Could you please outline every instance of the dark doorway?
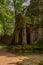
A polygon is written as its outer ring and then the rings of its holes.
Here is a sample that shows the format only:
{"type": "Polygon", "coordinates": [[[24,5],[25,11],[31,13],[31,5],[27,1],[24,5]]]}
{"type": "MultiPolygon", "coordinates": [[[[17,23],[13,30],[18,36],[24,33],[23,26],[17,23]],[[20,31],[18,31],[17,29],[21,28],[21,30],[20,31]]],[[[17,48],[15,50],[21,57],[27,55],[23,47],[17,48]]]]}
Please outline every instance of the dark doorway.
{"type": "Polygon", "coordinates": [[[21,46],[22,42],[22,29],[20,29],[19,34],[19,43],[21,46]]]}
{"type": "Polygon", "coordinates": [[[30,44],[30,32],[27,31],[27,44],[30,44]]]}

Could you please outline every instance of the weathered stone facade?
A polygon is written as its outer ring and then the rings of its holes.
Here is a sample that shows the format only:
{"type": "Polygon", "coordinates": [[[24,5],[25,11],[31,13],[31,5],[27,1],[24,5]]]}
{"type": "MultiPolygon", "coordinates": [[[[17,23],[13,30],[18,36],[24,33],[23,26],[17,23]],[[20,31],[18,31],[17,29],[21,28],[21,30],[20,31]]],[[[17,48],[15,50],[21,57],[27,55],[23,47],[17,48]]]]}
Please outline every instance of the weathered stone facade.
{"type": "Polygon", "coordinates": [[[16,19],[17,17],[18,20],[16,22],[15,27],[13,41],[14,39],[13,43],[18,45],[21,44],[25,45],[26,44],[31,44],[36,43],[40,40],[43,40],[43,26],[37,25],[39,24],[33,25],[35,24],[30,24],[26,23],[25,16],[21,14],[17,15],[16,19]],[[20,17],[18,16],[20,15],[20,17]]]}
{"type": "Polygon", "coordinates": [[[36,26],[33,25],[32,37],[33,43],[37,43],[38,41],[43,40],[43,26],[40,27],[40,25],[36,25],[36,26]]]}

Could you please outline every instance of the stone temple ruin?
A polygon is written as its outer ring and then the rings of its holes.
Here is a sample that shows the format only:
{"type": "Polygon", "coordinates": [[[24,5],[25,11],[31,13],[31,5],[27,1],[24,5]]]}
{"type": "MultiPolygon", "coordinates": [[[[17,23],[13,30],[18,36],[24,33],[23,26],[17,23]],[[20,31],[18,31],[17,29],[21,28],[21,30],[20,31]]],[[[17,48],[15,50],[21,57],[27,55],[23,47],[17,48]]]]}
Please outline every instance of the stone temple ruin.
{"type": "MultiPolygon", "coordinates": [[[[31,17],[33,17],[33,23],[30,24],[30,23],[27,23],[26,18],[25,18],[25,15],[21,14],[20,13],[16,16],[15,30],[14,30],[14,34],[13,35],[14,37],[13,37],[13,42],[14,44],[33,44],[33,43],[37,43],[38,41],[43,40],[43,0],[32,0],[30,5],[27,7],[27,10],[26,10],[27,12],[26,12],[26,15],[28,15],[28,16],[30,15],[31,17]],[[31,14],[28,13],[30,12],[31,14]],[[29,14],[29,15],[28,14],[29,14]]],[[[29,22],[29,21],[28,22],[29,22]]]]}
{"type": "MultiPolygon", "coordinates": [[[[28,6],[28,8],[26,8],[27,10],[26,10],[27,12],[25,12],[28,17],[30,15],[33,18],[33,23],[27,23],[27,21],[26,18],[25,18],[26,16],[20,13],[19,14],[17,14],[17,16],[16,16],[15,29],[14,28],[13,39],[12,39],[12,42],[13,44],[20,45],[22,44],[25,45],[25,44],[33,44],[33,43],[37,43],[38,41],[43,40],[43,0],[32,0],[32,2],[31,3],[35,3],[35,7],[34,4],[31,4],[28,6]],[[30,11],[31,15],[29,14],[30,11]],[[36,5],[36,4],[38,4],[36,5]],[[29,15],[28,14],[29,14],[29,15]]],[[[6,40],[9,42],[8,36],[7,38],[5,37],[6,40]],[[7,39],[8,39],[8,40],[7,39]]],[[[29,20],[28,22],[30,22],[29,20]]]]}
{"type": "Polygon", "coordinates": [[[43,40],[43,25],[39,24],[32,24],[26,23],[26,20],[24,15],[20,14],[18,14],[16,18],[15,28],[13,36],[13,43],[17,45],[19,45],[24,44],[22,45],[27,44],[31,44],[36,43],[40,40],[43,40]]]}

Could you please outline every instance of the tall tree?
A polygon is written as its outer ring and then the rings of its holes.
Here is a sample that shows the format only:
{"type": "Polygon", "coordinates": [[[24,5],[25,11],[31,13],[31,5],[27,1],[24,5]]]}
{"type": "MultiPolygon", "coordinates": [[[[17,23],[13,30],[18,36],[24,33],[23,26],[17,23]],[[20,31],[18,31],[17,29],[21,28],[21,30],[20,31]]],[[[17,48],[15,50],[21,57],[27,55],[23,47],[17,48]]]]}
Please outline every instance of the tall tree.
{"type": "Polygon", "coordinates": [[[13,0],[14,4],[15,12],[17,13],[22,12],[24,7],[22,5],[23,3],[27,1],[28,0],[13,0]]]}
{"type": "Polygon", "coordinates": [[[41,23],[41,22],[43,19],[43,0],[30,0],[30,6],[28,6],[27,13],[28,16],[30,12],[30,15],[34,17],[37,22],[35,23],[39,23],[37,24],[41,23]]]}
{"type": "MultiPolygon", "coordinates": [[[[10,4],[10,0],[0,0],[0,24],[1,24],[3,29],[3,33],[6,34],[7,34],[9,29],[10,27],[11,29],[10,24],[13,23],[13,13],[10,7],[11,5],[10,4]]],[[[0,27],[0,29],[1,29],[1,28],[0,27]]]]}

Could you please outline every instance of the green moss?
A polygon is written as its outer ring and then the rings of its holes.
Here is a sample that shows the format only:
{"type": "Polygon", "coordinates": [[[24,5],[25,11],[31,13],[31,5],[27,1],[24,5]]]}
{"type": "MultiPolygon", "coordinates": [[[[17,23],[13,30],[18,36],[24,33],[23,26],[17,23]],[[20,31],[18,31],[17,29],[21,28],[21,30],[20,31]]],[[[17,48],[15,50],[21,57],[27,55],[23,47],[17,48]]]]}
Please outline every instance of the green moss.
{"type": "Polygon", "coordinates": [[[30,17],[26,17],[26,23],[31,24],[32,24],[32,21],[30,17]]]}

